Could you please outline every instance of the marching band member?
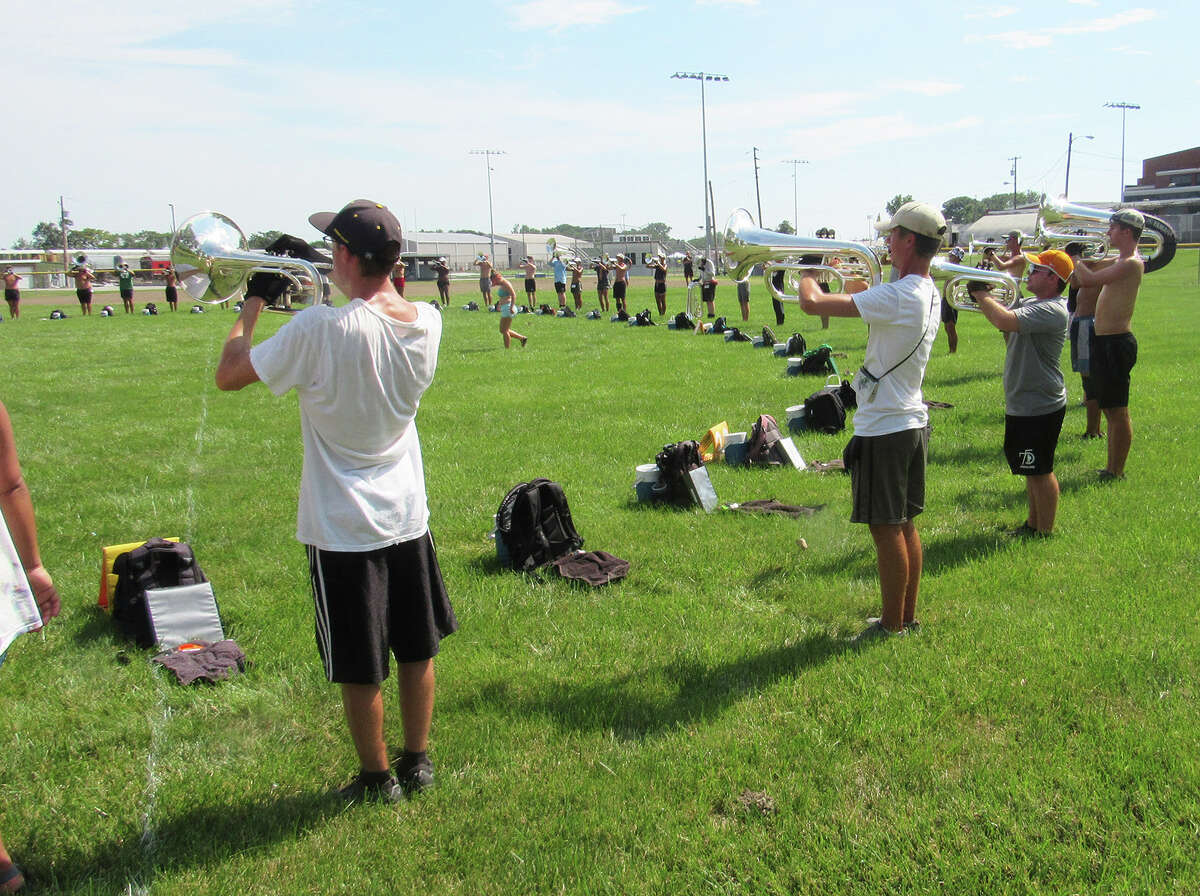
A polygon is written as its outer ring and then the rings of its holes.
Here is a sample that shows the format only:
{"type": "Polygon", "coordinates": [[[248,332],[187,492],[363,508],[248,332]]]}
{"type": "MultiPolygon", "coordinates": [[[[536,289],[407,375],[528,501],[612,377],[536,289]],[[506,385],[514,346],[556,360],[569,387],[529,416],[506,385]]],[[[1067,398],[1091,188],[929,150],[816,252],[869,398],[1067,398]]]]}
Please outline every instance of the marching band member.
{"type": "Polygon", "coordinates": [[[559,308],[562,309],[566,307],[566,273],[567,267],[560,257],[559,253],[555,252],[551,261],[554,277],[554,287],[558,302],[559,308]]]}
{"type": "Polygon", "coordinates": [[[713,263],[707,256],[702,254],[698,260],[699,274],[698,278],[701,284],[701,297],[707,307],[707,318],[715,318],[715,298],[717,283],[715,276],[713,263]]]}
{"type": "Polygon", "coordinates": [[[581,259],[575,258],[568,266],[572,276],[570,287],[571,293],[574,299],[575,308],[577,311],[582,309],[582,286],[583,264],[581,259]]]}
{"type": "Polygon", "coordinates": [[[612,266],[614,271],[613,294],[616,304],[618,313],[623,312],[628,313],[626,303],[626,295],[628,283],[628,273],[630,265],[626,257],[622,254],[617,254],[612,266]]]}
{"type": "Polygon", "coordinates": [[[525,275],[524,282],[524,287],[527,297],[527,305],[532,309],[536,304],[536,282],[535,278],[536,264],[532,256],[525,256],[527,257],[519,264],[525,275]]]}
{"type": "Polygon", "coordinates": [[[685,253],[683,261],[683,274],[685,287],[689,287],[694,279],[693,257],[691,251],[685,253]]]}
{"type": "Polygon", "coordinates": [[[660,316],[666,313],[667,308],[666,295],[667,288],[666,281],[668,271],[664,255],[660,254],[654,257],[649,265],[652,269],[654,281],[654,295],[658,312],[660,316]]]}
{"type": "Polygon", "coordinates": [[[1135,209],[1122,209],[1111,216],[1108,228],[1109,243],[1120,253],[1116,259],[1082,263],[1074,268],[1073,282],[1082,287],[1101,287],[1096,304],[1090,363],[1098,402],[1107,423],[1107,466],[1098,472],[1101,482],[1122,479],[1132,440],[1132,425],[1128,407],[1130,373],[1137,360],[1137,342],[1131,331],[1131,321],[1145,266],[1137,251],[1138,242],[1145,224],[1145,217],[1135,209]]]}
{"type": "Polygon", "coordinates": [[[485,307],[492,308],[491,283],[490,275],[493,269],[489,257],[486,253],[480,253],[474,263],[480,270],[479,288],[483,299],[485,307]]]}
{"type": "MultiPolygon", "coordinates": [[[[1090,353],[1096,304],[1100,291],[1098,286],[1082,287],[1073,285],[1069,287],[1068,309],[1071,315],[1069,334],[1071,369],[1080,374],[1084,400],[1086,421],[1083,436],[1085,440],[1099,438],[1105,434],[1100,430],[1101,414],[1090,371],[1090,353]]],[[[1079,242],[1070,242],[1063,248],[1077,268],[1082,260],[1083,244],[1079,242]]]]}
{"type": "Polygon", "coordinates": [[[15,320],[19,317],[19,311],[20,293],[18,285],[22,277],[14,272],[13,267],[9,266],[4,270],[5,299],[8,305],[10,312],[10,317],[15,320]]]}
{"type": "Polygon", "coordinates": [[[1062,294],[1075,266],[1070,258],[1060,250],[1047,250],[1038,255],[1027,255],[1029,290],[1033,296],[1010,310],[986,293],[978,294],[977,301],[984,316],[1008,338],[1003,376],[1005,395],[1005,424],[1004,449],[1012,474],[1025,476],[1028,505],[1028,517],[1012,534],[1045,537],[1052,533],[1059,499],[1059,485],[1053,470],[1054,456],[1065,414],[1067,394],[1059,362],[1068,329],[1068,314],[1062,294]]]}
{"type": "Polygon", "coordinates": [[[437,273],[437,286],[439,297],[443,306],[448,306],[450,299],[450,271],[446,257],[440,257],[429,266],[437,273]]]}
{"type": "Polygon", "coordinates": [[[77,298],[83,315],[91,315],[93,294],[92,286],[95,276],[85,263],[81,262],[72,267],[70,274],[75,280],[77,298]]]}
{"type": "Polygon", "coordinates": [[[993,248],[989,247],[984,250],[984,257],[994,268],[1011,275],[1019,284],[1023,278],[1027,262],[1025,257],[1021,250],[1020,232],[1015,229],[1005,234],[1005,253],[1004,257],[999,257],[993,248]]]}
{"type": "MultiPolygon", "coordinates": [[[[949,354],[956,353],[958,341],[956,326],[958,319],[958,310],[943,296],[941,300],[940,320],[947,335],[949,354]]],[[[954,264],[961,264],[965,254],[961,247],[953,247],[948,254],[948,260],[954,264]]]]}
{"type": "Polygon", "coordinates": [[[593,262],[592,266],[597,276],[597,282],[596,289],[601,310],[607,313],[609,309],[608,293],[609,289],[609,281],[608,276],[609,268],[608,257],[605,255],[593,262]]]}
{"type": "Polygon", "coordinates": [[[897,279],[854,294],[824,294],[814,274],[806,273],[800,280],[800,306],[807,314],[862,318],[869,326],[864,364],[853,381],[858,405],[853,421],[854,437],[847,446],[843,460],[851,476],[852,522],[867,523],[875,546],[881,587],[882,615],[858,636],[860,643],[876,636],[900,633],[917,625],[915,616],[924,554],[914,518],[924,510],[926,465],[929,435],[928,412],[920,389],[938,326],[938,291],[928,272],[947,228],[943,215],[930,205],[912,201],[901,206],[888,222],[875,224],[886,238],[897,279]]]}
{"type": "Polygon", "coordinates": [[[511,329],[511,322],[516,310],[515,301],[515,292],[510,282],[494,269],[490,276],[492,286],[496,288],[500,318],[499,328],[502,335],[505,348],[509,349],[512,337],[518,339],[523,348],[527,342],[527,337],[516,332],[511,329]]]}

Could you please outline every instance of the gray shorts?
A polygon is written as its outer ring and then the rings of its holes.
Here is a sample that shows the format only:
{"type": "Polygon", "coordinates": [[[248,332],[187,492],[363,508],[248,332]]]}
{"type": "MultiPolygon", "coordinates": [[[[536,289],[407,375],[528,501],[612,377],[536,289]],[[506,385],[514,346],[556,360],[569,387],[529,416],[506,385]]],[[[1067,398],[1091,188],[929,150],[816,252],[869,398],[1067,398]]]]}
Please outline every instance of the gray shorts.
{"type": "Polygon", "coordinates": [[[480,277],[479,286],[481,293],[485,295],[489,293],[491,289],[490,277],[480,277]]]}
{"type": "Polygon", "coordinates": [[[903,524],[922,512],[925,498],[925,470],[928,450],[929,430],[928,426],[879,436],[854,436],[847,446],[843,456],[846,469],[851,474],[852,496],[851,522],[879,525],[894,525],[903,524]]]}

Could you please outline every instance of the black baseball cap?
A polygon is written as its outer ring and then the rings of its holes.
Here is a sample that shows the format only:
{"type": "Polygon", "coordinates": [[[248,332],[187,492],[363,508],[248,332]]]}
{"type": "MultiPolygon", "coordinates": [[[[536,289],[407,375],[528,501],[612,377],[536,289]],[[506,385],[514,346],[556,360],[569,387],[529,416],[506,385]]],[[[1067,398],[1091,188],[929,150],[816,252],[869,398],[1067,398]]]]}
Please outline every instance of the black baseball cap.
{"type": "Polygon", "coordinates": [[[360,199],[347,204],[340,212],[322,212],[311,215],[308,220],[317,229],[346,246],[356,255],[369,255],[384,250],[390,243],[400,247],[403,242],[401,226],[393,214],[383,205],[370,200],[360,199]]]}

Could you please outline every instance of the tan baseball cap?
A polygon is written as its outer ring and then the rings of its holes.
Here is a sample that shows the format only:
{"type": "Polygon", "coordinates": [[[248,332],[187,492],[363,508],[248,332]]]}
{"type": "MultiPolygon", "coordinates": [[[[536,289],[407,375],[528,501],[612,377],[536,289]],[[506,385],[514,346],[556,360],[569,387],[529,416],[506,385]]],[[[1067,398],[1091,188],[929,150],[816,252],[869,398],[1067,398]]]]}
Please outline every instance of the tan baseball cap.
{"type": "Polygon", "coordinates": [[[1111,221],[1122,224],[1128,227],[1139,230],[1144,229],[1145,225],[1145,218],[1143,214],[1135,209],[1129,208],[1117,211],[1111,216],[1111,221]]]}
{"type": "Polygon", "coordinates": [[[933,238],[941,238],[947,230],[945,218],[939,210],[925,203],[913,201],[899,207],[888,222],[876,222],[874,226],[880,233],[887,233],[898,226],[917,234],[933,238]]]}

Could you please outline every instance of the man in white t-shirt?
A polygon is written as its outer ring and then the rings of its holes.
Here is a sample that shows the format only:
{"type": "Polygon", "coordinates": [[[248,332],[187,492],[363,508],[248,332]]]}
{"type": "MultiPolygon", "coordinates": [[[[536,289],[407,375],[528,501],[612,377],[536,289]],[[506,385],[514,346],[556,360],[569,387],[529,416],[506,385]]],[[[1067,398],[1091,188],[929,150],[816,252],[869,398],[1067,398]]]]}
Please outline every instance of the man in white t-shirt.
{"type": "Polygon", "coordinates": [[[887,223],[876,223],[876,228],[885,233],[896,279],[854,294],[824,294],[812,273],[800,280],[801,307],[807,314],[862,318],[870,326],[864,364],[853,381],[857,399],[853,436],[844,455],[852,484],[852,522],[867,523],[875,544],[882,596],[882,616],[870,620],[859,641],[918,627],[915,616],[923,558],[921,542],[913,518],[924,510],[926,461],[929,435],[927,410],[922,397],[922,380],[939,324],[939,293],[928,272],[947,228],[943,215],[925,203],[911,202],[901,206],[887,223]]]}
{"type": "MultiPolygon", "coordinates": [[[[331,240],[333,259],[332,281],[352,300],[340,308],[320,305],[303,310],[269,339],[251,348],[254,326],[262,309],[286,289],[287,281],[279,274],[259,273],[249,279],[244,307],[227,340],[215,376],[220,390],[237,390],[261,380],[278,396],[295,388],[299,400],[304,451],[296,538],[307,546],[316,617],[317,643],[328,680],[339,683],[349,729],[361,766],[358,776],[339,792],[349,802],[373,799],[396,802],[433,784],[433,767],[426,753],[434,699],[434,659],[441,639],[458,628],[444,587],[428,525],[429,514],[415,417],[421,396],[434,377],[442,325],[440,312],[428,303],[411,304],[399,295],[389,277],[403,244],[400,225],[389,210],[373,202],[357,199],[337,213],[315,213],[309,221],[331,240]],[[405,748],[392,769],[383,735],[383,703],[380,685],[389,675],[389,651],[399,665],[405,748]]],[[[303,257],[307,245],[291,237],[303,257]]]]}

